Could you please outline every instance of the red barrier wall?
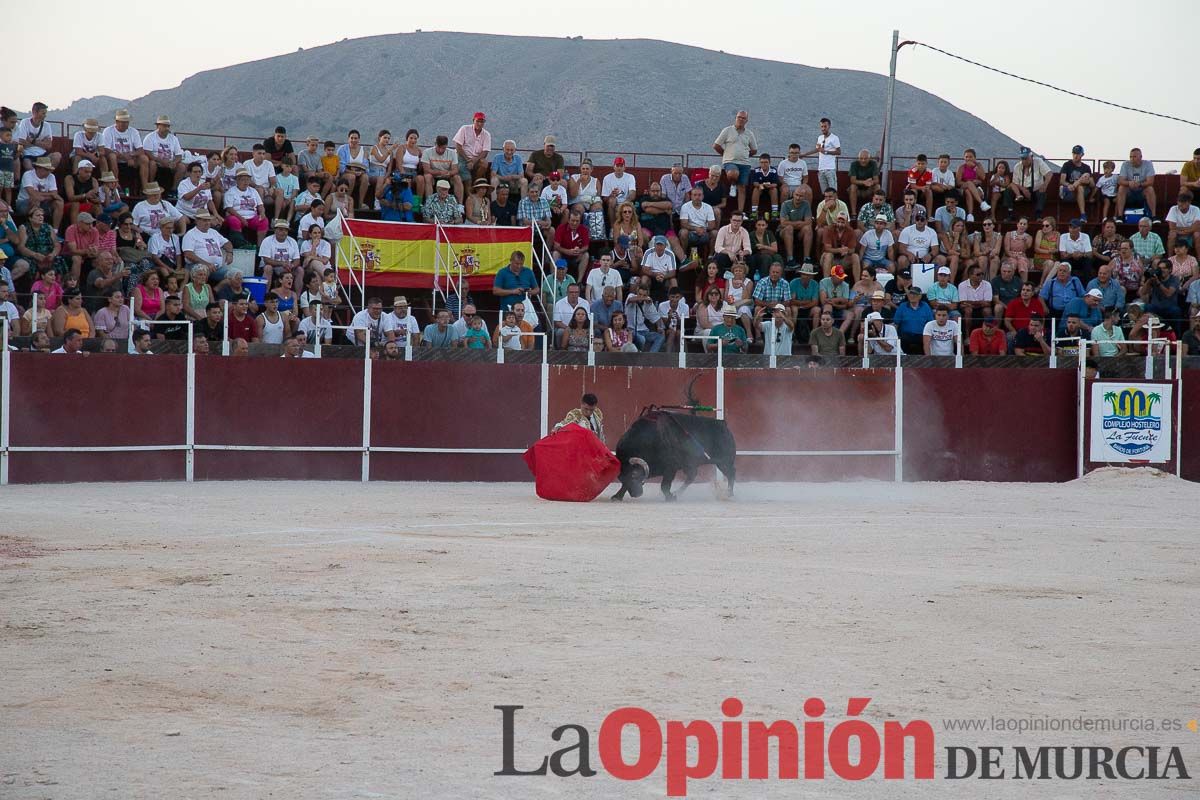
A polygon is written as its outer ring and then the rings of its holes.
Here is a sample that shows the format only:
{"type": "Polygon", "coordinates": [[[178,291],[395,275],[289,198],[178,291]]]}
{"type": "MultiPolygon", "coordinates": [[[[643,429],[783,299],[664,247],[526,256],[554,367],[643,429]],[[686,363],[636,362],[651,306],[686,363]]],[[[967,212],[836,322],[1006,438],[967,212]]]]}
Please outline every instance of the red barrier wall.
{"type": "Polygon", "coordinates": [[[1076,372],[1064,369],[905,369],[904,374],[904,476],[907,481],[979,480],[984,481],[1064,481],[1076,478],[1077,428],[1076,372]]]}
{"type": "MultiPolygon", "coordinates": [[[[185,398],[186,362],[183,356],[124,357],[110,356],[55,356],[11,352],[10,446],[97,446],[181,444],[185,441],[185,398]]],[[[11,453],[10,458],[10,481],[27,483],[180,479],[184,478],[184,456],[182,452],[138,452],[64,453],[11,453]]]]}
{"type": "MultiPolygon", "coordinates": [[[[1063,481],[1075,476],[1076,430],[1075,373],[1069,370],[909,369],[903,372],[905,479],[1063,481]]],[[[94,356],[72,358],[14,352],[11,356],[11,446],[181,445],[185,440],[186,360],[181,356],[94,356]]],[[[196,358],[196,443],[201,444],[361,448],[363,362],[354,360],[225,359],[213,356],[196,358]]],[[[372,442],[373,446],[524,449],[538,437],[540,390],[540,365],[433,362],[373,362],[372,368],[372,442]]],[[[725,370],[725,414],[741,450],[885,450],[893,448],[893,374],[888,370],[729,370],[725,370]]],[[[549,422],[552,427],[588,390],[600,396],[610,447],[647,404],[684,404],[689,384],[702,405],[716,402],[716,371],[693,368],[551,366],[549,370],[549,422]]],[[[10,453],[10,481],[19,482],[183,479],[185,454],[175,451],[118,453],[10,453]]],[[[195,454],[196,479],[360,479],[362,452],[200,451],[195,454]]],[[[383,480],[529,480],[518,454],[371,453],[371,478],[383,480]]],[[[892,456],[739,457],[739,479],[828,480],[892,477],[892,456]]],[[[1184,371],[1183,476],[1200,479],[1200,371],[1184,371]]]]}

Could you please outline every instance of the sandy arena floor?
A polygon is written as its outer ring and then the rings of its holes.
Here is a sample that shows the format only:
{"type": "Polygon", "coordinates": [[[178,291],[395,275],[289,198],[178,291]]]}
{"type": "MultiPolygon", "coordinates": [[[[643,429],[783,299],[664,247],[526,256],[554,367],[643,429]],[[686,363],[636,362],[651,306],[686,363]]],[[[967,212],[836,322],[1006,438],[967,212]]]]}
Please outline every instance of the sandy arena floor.
{"type": "Polygon", "coordinates": [[[591,767],[600,770],[596,736],[607,712],[639,704],[665,719],[721,721],[720,701],[734,694],[745,703],[744,720],[800,719],[805,698],[825,698],[829,728],[844,717],[846,697],[872,697],[863,719],[928,719],[937,733],[937,781],[693,781],[694,797],[1184,797],[1200,778],[1200,734],[951,734],[942,725],[950,717],[1196,717],[1200,660],[1196,637],[1200,590],[1196,542],[1200,486],[1145,472],[1102,472],[1070,484],[746,485],[734,503],[715,502],[711,485],[698,485],[677,505],[664,504],[655,487],[639,502],[559,504],[535,500],[531,485],[236,483],[7,487],[0,496],[0,798],[664,798],[664,770],[636,784],[611,778],[492,777],[501,766],[501,704],[518,704],[516,766],[528,769],[556,748],[550,730],[571,722],[591,731],[591,767]],[[1193,781],[1120,782],[943,781],[945,746],[1015,744],[1181,744],[1193,781]]]}

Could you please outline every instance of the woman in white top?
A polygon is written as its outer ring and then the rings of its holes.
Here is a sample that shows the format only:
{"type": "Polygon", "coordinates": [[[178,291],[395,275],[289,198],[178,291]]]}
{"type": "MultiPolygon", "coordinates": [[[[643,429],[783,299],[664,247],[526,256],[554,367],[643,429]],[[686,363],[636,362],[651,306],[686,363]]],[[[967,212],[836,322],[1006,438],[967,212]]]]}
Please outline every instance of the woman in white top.
{"type": "Polygon", "coordinates": [[[581,162],[579,174],[570,178],[568,184],[571,207],[583,214],[590,211],[602,211],[603,207],[600,197],[600,182],[592,175],[592,163],[589,159],[585,159],[581,162]]]}
{"type": "Polygon", "coordinates": [[[415,129],[408,129],[404,144],[397,146],[393,154],[393,174],[397,177],[408,177],[411,181],[418,173],[423,150],[418,146],[419,132],[415,129]]]}
{"type": "Polygon", "coordinates": [[[230,145],[221,152],[220,161],[213,176],[213,200],[217,208],[223,208],[223,198],[225,193],[236,186],[236,174],[240,166],[238,147],[230,145]]]}
{"type": "MultiPolygon", "coordinates": [[[[714,327],[723,323],[722,311],[724,303],[721,289],[713,285],[708,291],[704,303],[695,308],[696,326],[695,334],[699,336],[707,336],[714,327]]],[[[711,350],[715,347],[715,343],[704,342],[705,350],[711,350]]]]}
{"type": "Polygon", "coordinates": [[[312,270],[318,275],[323,275],[325,269],[331,265],[332,248],[328,241],[324,240],[324,229],[318,224],[313,223],[308,229],[307,236],[301,244],[300,251],[302,267],[306,272],[312,270]]]}
{"type": "Polygon", "coordinates": [[[393,158],[394,149],[391,143],[390,131],[385,129],[378,132],[376,144],[369,151],[368,176],[374,185],[374,195],[377,204],[378,198],[382,196],[387,185],[393,158]]]}
{"type": "Polygon", "coordinates": [[[187,176],[178,184],[176,209],[188,219],[192,221],[199,212],[206,211],[215,217],[221,219],[213,202],[213,184],[204,178],[204,166],[198,162],[188,165],[187,176]]]}
{"type": "Polygon", "coordinates": [[[369,154],[367,149],[361,146],[359,130],[350,130],[348,134],[348,142],[340,146],[337,151],[340,160],[339,171],[339,177],[346,179],[350,186],[350,194],[357,197],[358,208],[363,208],[365,204],[366,191],[371,180],[368,175],[369,165],[369,154]]]}

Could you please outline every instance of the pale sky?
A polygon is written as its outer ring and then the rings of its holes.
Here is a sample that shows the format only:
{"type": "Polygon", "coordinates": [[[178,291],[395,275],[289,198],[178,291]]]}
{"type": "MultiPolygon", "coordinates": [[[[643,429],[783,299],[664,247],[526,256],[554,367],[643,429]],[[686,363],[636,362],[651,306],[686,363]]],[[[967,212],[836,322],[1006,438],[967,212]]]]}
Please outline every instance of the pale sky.
{"type": "MultiPolygon", "coordinates": [[[[78,14],[79,0],[41,0],[37,15],[56,46],[48,51],[46,36],[10,36],[5,46],[7,63],[30,66],[0,73],[0,102],[25,112],[36,99],[60,109],[78,98],[104,94],[133,99],[156,89],[171,88],[197,72],[353,38],[421,29],[528,35],[661,39],[765,59],[887,73],[891,31],[1012,72],[1113,102],[1200,121],[1195,59],[1200,50],[1200,3],[1195,0],[1101,0],[1069,6],[1043,0],[908,2],[865,0],[850,4],[824,4],[792,0],[753,0],[734,5],[746,11],[737,25],[723,20],[729,3],[609,0],[589,10],[549,0],[520,0],[504,3],[464,0],[427,9],[391,0],[361,0],[341,6],[307,0],[288,3],[280,14],[270,4],[212,0],[199,5],[180,5],[176,14],[160,1],[124,0],[121,14],[78,14]],[[47,66],[48,52],[68,61],[59,68],[47,66]],[[119,54],[130,67],[114,69],[119,54]]],[[[1073,144],[1084,144],[1089,157],[1111,157],[1119,163],[1136,144],[1166,172],[1200,145],[1200,128],[1094,104],[991,73],[922,48],[904,48],[899,57],[898,78],[946,99],[1049,157],[1067,157],[1073,144]]],[[[806,120],[828,112],[813,108],[806,120]]]]}

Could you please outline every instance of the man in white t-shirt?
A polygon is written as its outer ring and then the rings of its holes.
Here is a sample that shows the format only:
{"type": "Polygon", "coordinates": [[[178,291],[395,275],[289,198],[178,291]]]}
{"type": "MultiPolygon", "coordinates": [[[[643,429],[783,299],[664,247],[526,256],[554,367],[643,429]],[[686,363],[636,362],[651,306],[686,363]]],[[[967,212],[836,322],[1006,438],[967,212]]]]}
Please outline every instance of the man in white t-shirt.
{"type": "Polygon", "coordinates": [[[53,141],[53,126],[46,121],[47,107],[46,103],[36,102],[32,105],[31,116],[18,122],[13,132],[13,142],[23,146],[23,169],[29,170],[36,159],[46,155],[51,161],[52,169],[56,170],[61,160],[61,153],[49,151],[53,141]]]}
{"type": "Polygon", "coordinates": [[[178,232],[183,232],[184,228],[183,215],[170,203],[163,200],[163,191],[157,182],[150,182],[144,185],[143,192],[146,198],[135,205],[131,213],[135,224],[145,237],[149,237],[158,230],[161,220],[169,219],[176,223],[178,232]]]}
{"type": "Polygon", "coordinates": [[[711,205],[703,201],[703,189],[698,186],[692,188],[689,201],[681,206],[679,212],[680,227],[679,232],[679,243],[685,252],[691,247],[697,247],[709,243],[717,227],[715,213],[711,205]]]}
{"type": "Polygon", "coordinates": [[[476,317],[480,317],[484,333],[487,335],[489,330],[486,321],[478,313],[477,307],[473,303],[468,303],[463,306],[459,318],[450,325],[456,332],[459,338],[465,338],[472,322],[476,317]]]}
{"type": "Polygon", "coordinates": [[[924,355],[945,356],[954,356],[959,334],[959,322],[949,319],[949,310],[943,306],[939,306],[935,311],[935,319],[926,324],[923,331],[924,349],[924,355]]]}
{"type": "Polygon", "coordinates": [[[912,270],[914,284],[926,292],[936,280],[936,269],[945,263],[944,257],[939,254],[938,236],[935,230],[927,224],[927,215],[918,211],[914,216],[914,223],[904,228],[901,232],[898,240],[901,250],[897,260],[902,256],[908,263],[900,265],[902,269],[906,267],[912,270]]]}
{"type": "Polygon", "coordinates": [[[297,337],[303,336],[306,344],[316,344],[318,337],[323,344],[332,344],[334,333],[332,315],[333,307],[318,300],[314,300],[309,303],[307,316],[300,321],[297,330],[297,337]]]}
{"type": "Polygon", "coordinates": [[[555,303],[553,310],[553,319],[557,344],[562,349],[566,348],[567,329],[577,308],[582,307],[590,314],[590,305],[580,297],[580,286],[577,282],[567,286],[567,295],[555,303]]]}
{"type": "Polygon", "coordinates": [[[599,258],[598,265],[587,274],[586,281],[586,300],[591,303],[603,296],[603,292],[606,287],[612,287],[615,291],[615,300],[621,300],[623,292],[623,283],[621,273],[613,267],[613,261],[611,253],[603,253],[599,258]]]}
{"type": "Polygon", "coordinates": [[[382,308],[382,300],[378,297],[371,297],[367,302],[367,307],[356,313],[351,322],[351,326],[346,332],[347,339],[353,344],[363,344],[366,340],[366,333],[369,332],[371,345],[377,345],[384,340],[384,328],[382,308]],[[360,329],[366,328],[367,332],[360,329]]]}
{"type": "Polygon", "coordinates": [[[685,323],[690,316],[690,309],[683,297],[682,291],[676,287],[672,287],[669,292],[668,299],[659,303],[659,312],[665,323],[665,333],[666,337],[665,352],[678,352],[679,338],[684,331],[685,323]]]}
{"type": "Polygon", "coordinates": [[[145,165],[141,172],[142,185],[153,181],[173,187],[178,185],[184,174],[183,151],[177,138],[171,131],[171,121],[167,115],[159,115],[156,120],[156,128],[144,137],[142,145],[146,158],[145,165]]]}
{"type": "Polygon", "coordinates": [[[666,237],[662,235],[653,237],[651,247],[642,255],[641,264],[643,275],[649,275],[651,282],[651,296],[658,300],[666,296],[668,291],[676,286],[677,261],[675,255],[668,246],[669,242],[666,237]]]}
{"type": "Polygon", "coordinates": [[[93,117],[84,120],[81,129],[74,134],[70,156],[72,169],[77,169],[78,163],[84,160],[89,160],[96,164],[107,164],[107,159],[99,124],[93,117]]]}
{"type": "Polygon", "coordinates": [[[253,187],[257,190],[265,205],[274,204],[274,208],[280,208],[279,201],[281,194],[276,189],[276,176],[274,164],[266,156],[266,149],[262,143],[254,145],[252,152],[252,158],[242,163],[242,167],[250,173],[253,187]]]}
{"type": "Polygon", "coordinates": [[[829,118],[822,117],[820,121],[821,134],[817,139],[816,147],[800,157],[806,157],[814,154],[818,156],[818,180],[822,192],[831,187],[837,192],[837,158],[842,152],[840,138],[835,134],[831,133],[831,122],[829,118]]]}
{"type": "Polygon", "coordinates": [[[1197,232],[1200,228],[1200,210],[1193,203],[1193,196],[1190,191],[1185,190],[1180,192],[1177,198],[1178,204],[1171,207],[1166,217],[1169,232],[1166,250],[1168,254],[1174,254],[1176,239],[1186,242],[1189,249],[1194,250],[1200,256],[1200,249],[1197,249],[1197,232]]]}
{"type": "Polygon", "coordinates": [[[402,347],[410,340],[415,347],[418,343],[421,332],[420,327],[410,312],[408,302],[405,296],[395,296],[392,311],[384,316],[383,329],[387,341],[395,341],[402,347]]]}
{"type": "Polygon", "coordinates": [[[261,264],[263,277],[267,278],[269,285],[275,277],[290,271],[293,276],[293,285],[298,287],[303,285],[303,271],[300,265],[300,255],[297,242],[288,235],[289,227],[287,220],[277,219],[273,223],[273,235],[264,239],[259,245],[258,254],[261,264]]]}
{"type": "Polygon", "coordinates": [[[786,190],[780,194],[785,197],[791,197],[797,188],[801,189],[804,200],[809,203],[810,209],[813,204],[811,187],[806,183],[809,170],[807,163],[801,156],[801,148],[798,143],[789,144],[787,157],[779,162],[777,171],[786,190]]]}
{"type": "Polygon", "coordinates": [[[197,266],[204,266],[208,268],[211,280],[223,280],[233,259],[233,244],[212,227],[213,217],[205,211],[195,216],[195,226],[184,235],[182,242],[183,254],[187,268],[191,269],[197,266]]]}
{"type": "Polygon", "coordinates": [[[40,156],[34,162],[33,168],[22,175],[20,187],[15,204],[15,210],[18,214],[25,215],[36,206],[41,206],[55,230],[59,229],[64,211],[64,201],[58,190],[58,185],[52,170],[52,162],[48,156],[40,156]]]}
{"type": "Polygon", "coordinates": [[[625,171],[626,162],[623,157],[617,156],[613,162],[613,171],[603,178],[601,186],[601,194],[608,208],[610,219],[616,219],[616,207],[625,202],[631,202],[636,195],[636,181],[633,175],[625,171]]]}
{"type": "Polygon", "coordinates": [[[102,144],[106,151],[109,171],[118,176],[121,165],[142,175],[148,167],[148,160],[143,147],[143,139],[138,130],[130,125],[131,116],[127,110],[121,109],[114,113],[114,124],[104,129],[102,136],[102,144]]]}

